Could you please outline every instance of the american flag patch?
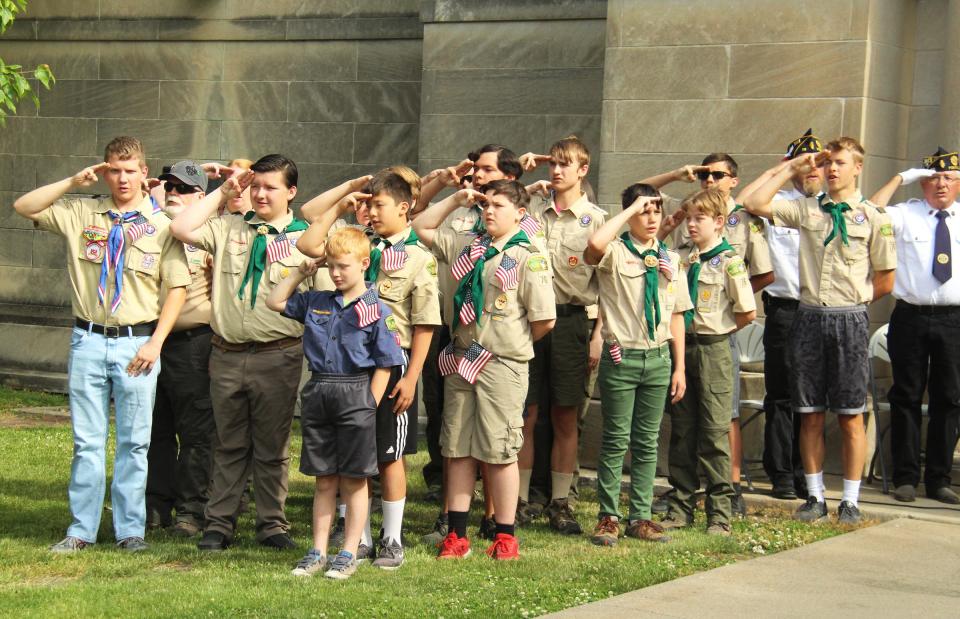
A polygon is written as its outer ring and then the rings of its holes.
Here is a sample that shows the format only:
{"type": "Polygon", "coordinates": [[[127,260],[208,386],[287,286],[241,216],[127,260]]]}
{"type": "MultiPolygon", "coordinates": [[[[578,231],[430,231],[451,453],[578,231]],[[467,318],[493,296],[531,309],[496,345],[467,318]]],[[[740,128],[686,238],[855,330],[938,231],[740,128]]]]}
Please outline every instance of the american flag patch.
{"type": "Polygon", "coordinates": [[[146,234],[150,225],[147,219],[142,215],[138,215],[132,222],[132,223],[127,229],[127,236],[131,244],[134,243],[145,234],[146,234]]]}
{"type": "Polygon", "coordinates": [[[377,321],[381,315],[377,296],[373,289],[369,289],[355,302],[355,308],[358,318],[358,325],[361,329],[377,321]]]}
{"type": "Polygon", "coordinates": [[[611,358],[615,365],[619,365],[622,361],[622,349],[618,342],[613,342],[609,344],[609,353],[611,358]]]}
{"type": "Polygon", "coordinates": [[[667,279],[672,279],[673,269],[666,247],[660,245],[658,252],[658,267],[661,273],[665,275],[667,279]]]}
{"type": "Polygon", "coordinates": [[[459,316],[460,320],[463,325],[468,325],[476,320],[476,314],[474,306],[474,300],[472,290],[468,289],[461,307],[459,316]]]}
{"type": "Polygon", "coordinates": [[[399,243],[387,248],[382,252],[382,268],[387,271],[395,271],[404,267],[408,257],[404,243],[399,243]]]}
{"type": "Polygon", "coordinates": [[[536,235],[541,229],[540,223],[533,217],[529,215],[524,215],[519,224],[520,229],[529,235],[536,235]]]}
{"type": "Polygon", "coordinates": [[[457,372],[457,365],[452,342],[438,354],[438,364],[441,375],[446,376],[453,374],[457,372]]]}
{"type": "Polygon", "coordinates": [[[463,248],[451,267],[451,271],[455,279],[458,281],[473,270],[474,265],[485,253],[491,241],[490,236],[486,236],[476,238],[471,244],[463,248]]]}
{"type": "Polygon", "coordinates": [[[516,288],[518,284],[519,274],[518,264],[516,260],[505,254],[504,254],[495,273],[495,277],[498,281],[502,290],[506,291],[516,288]]]}
{"type": "Polygon", "coordinates": [[[462,358],[461,358],[457,367],[457,373],[465,380],[471,384],[475,384],[477,378],[483,367],[494,356],[477,342],[473,341],[462,358]]]}
{"type": "Polygon", "coordinates": [[[267,247],[266,254],[268,262],[276,262],[290,256],[291,252],[291,246],[286,236],[286,232],[282,231],[267,247]]]}

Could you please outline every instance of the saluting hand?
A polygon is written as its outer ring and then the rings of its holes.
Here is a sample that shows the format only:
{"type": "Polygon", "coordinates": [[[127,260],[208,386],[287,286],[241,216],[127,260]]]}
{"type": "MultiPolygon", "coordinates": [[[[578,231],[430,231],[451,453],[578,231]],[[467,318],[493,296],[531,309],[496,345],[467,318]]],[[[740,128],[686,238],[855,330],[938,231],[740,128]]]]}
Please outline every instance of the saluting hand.
{"type": "Polygon", "coordinates": [[[540,195],[548,198],[553,188],[551,182],[544,180],[540,180],[525,187],[525,188],[529,196],[540,195]]]}
{"type": "Polygon", "coordinates": [[[702,172],[709,171],[709,167],[702,165],[685,165],[677,170],[677,178],[683,182],[692,183],[698,180],[697,175],[698,172],[702,172]]]}
{"type": "Polygon", "coordinates": [[[350,212],[356,212],[361,209],[372,196],[372,194],[366,193],[359,191],[354,191],[341,199],[336,205],[339,212],[343,213],[350,212]]]}
{"type": "Polygon", "coordinates": [[[98,181],[98,174],[105,172],[109,169],[109,163],[103,162],[98,164],[85,168],[73,176],[71,179],[72,184],[77,187],[87,187],[91,186],[98,181]]]}
{"type": "Polygon", "coordinates": [[[303,261],[299,266],[299,272],[305,277],[309,277],[315,274],[319,269],[319,267],[325,264],[326,258],[322,256],[321,258],[311,259],[303,261]]]}
{"type": "Polygon", "coordinates": [[[227,177],[235,173],[234,169],[215,162],[209,162],[201,165],[200,167],[209,179],[217,179],[223,177],[227,177]]]}
{"type": "Polygon", "coordinates": [[[479,202],[487,202],[487,198],[485,194],[479,192],[471,188],[465,188],[455,193],[454,196],[456,203],[462,206],[473,204],[479,202]]]}
{"type": "Polygon", "coordinates": [[[245,170],[238,173],[233,173],[223,184],[220,189],[222,195],[229,199],[234,199],[240,196],[251,184],[255,174],[252,170],[245,170]]]}
{"type": "Polygon", "coordinates": [[[128,375],[132,377],[149,374],[153,368],[161,352],[161,347],[151,339],[141,347],[126,368],[128,375]]]}
{"type": "Polygon", "coordinates": [[[519,159],[522,168],[526,173],[535,169],[541,164],[549,162],[551,160],[551,156],[547,155],[540,155],[532,152],[529,152],[522,155],[519,159]]]}

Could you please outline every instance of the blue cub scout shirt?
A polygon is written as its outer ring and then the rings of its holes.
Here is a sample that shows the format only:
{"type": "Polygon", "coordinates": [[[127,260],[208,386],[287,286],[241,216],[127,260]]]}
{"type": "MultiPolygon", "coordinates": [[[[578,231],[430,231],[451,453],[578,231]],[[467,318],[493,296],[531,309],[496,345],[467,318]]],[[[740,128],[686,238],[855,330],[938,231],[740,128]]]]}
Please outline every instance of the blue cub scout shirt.
{"type": "Polygon", "coordinates": [[[386,321],[391,312],[376,296],[376,301],[381,317],[362,328],[356,307],[359,297],[344,307],[341,291],[309,291],[294,294],[287,302],[282,315],[302,323],[305,327],[303,341],[305,355],[310,371],[328,374],[352,374],[382,368],[405,365],[405,357],[393,333],[388,327],[386,321]]]}

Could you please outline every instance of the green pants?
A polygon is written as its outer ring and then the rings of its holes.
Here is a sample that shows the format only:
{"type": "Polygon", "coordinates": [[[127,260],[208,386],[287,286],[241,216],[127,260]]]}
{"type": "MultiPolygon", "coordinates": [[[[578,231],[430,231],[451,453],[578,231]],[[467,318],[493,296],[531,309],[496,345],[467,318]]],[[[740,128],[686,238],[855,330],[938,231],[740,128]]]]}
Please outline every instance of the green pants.
{"type": "Polygon", "coordinates": [[[648,350],[622,350],[622,363],[614,364],[607,350],[602,356],[599,370],[602,416],[602,442],[598,465],[598,494],[601,517],[606,515],[622,517],[618,510],[623,464],[626,450],[629,444],[631,454],[629,509],[629,520],[650,519],[653,485],[656,469],[659,431],[671,375],[671,358],[668,345],[648,350]]]}
{"type": "Polygon", "coordinates": [[[706,479],[706,509],[708,524],[729,523],[731,516],[731,501],[734,492],[730,480],[729,428],[731,420],[732,399],[733,363],[728,336],[688,336],[686,342],[686,392],[682,400],[671,408],[671,435],[669,453],[669,481],[676,491],[670,499],[670,515],[678,519],[692,519],[694,507],[693,497],[699,486],[698,463],[706,479]]]}

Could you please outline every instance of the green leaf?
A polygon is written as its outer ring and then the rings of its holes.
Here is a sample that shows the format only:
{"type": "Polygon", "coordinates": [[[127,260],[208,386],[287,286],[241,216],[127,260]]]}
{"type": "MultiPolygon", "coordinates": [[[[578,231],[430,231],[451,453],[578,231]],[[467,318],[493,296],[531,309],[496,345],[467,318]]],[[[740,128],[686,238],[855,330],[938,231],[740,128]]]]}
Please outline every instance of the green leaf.
{"type": "Polygon", "coordinates": [[[32,90],[30,85],[28,81],[24,78],[22,74],[17,73],[13,76],[15,81],[14,86],[20,99],[23,98],[26,94],[32,90]]]}

